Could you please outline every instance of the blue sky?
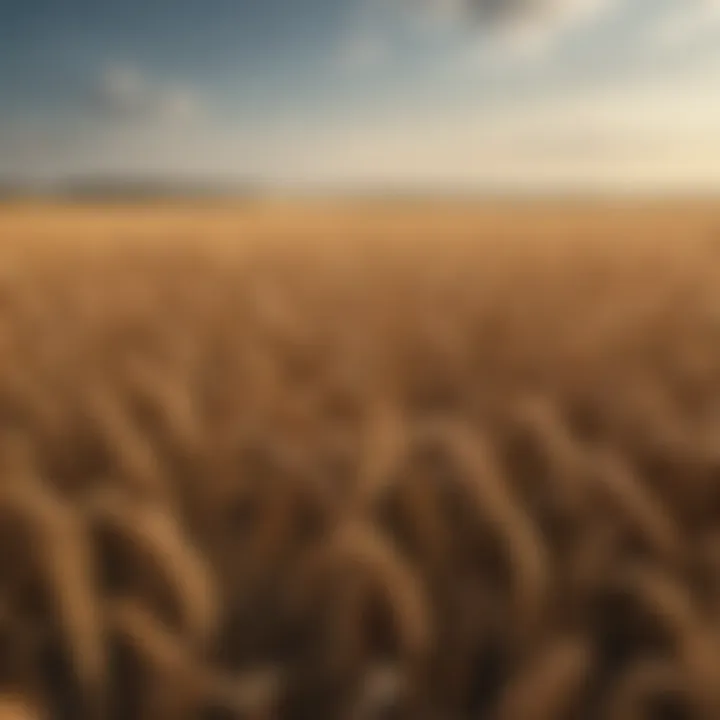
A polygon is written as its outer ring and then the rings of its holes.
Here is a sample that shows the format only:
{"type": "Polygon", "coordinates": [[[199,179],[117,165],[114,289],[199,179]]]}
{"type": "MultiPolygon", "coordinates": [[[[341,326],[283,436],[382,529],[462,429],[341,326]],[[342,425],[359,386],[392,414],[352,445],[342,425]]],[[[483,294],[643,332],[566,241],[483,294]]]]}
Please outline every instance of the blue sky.
{"type": "Polygon", "coordinates": [[[714,0],[218,0],[0,0],[0,175],[47,178],[91,172],[172,174],[196,177],[258,177],[284,183],[405,182],[496,185],[720,188],[720,2],[714,0]]]}

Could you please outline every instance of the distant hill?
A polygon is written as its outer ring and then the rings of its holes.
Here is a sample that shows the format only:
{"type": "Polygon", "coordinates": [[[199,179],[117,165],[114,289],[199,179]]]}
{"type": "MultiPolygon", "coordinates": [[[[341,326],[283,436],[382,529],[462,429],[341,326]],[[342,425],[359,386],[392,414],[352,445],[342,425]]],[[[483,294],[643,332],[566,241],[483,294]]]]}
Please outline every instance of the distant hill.
{"type": "Polygon", "coordinates": [[[0,201],[10,201],[25,198],[29,198],[43,193],[41,188],[29,182],[21,181],[0,177],[0,201]]]}
{"type": "Polygon", "coordinates": [[[62,179],[52,183],[36,184],[10,181],[0,178],[0,200],[10,200],[28,198],[45,198],[65,200],[122,202],[127,201],[181,200],[255,197],[265,190],[259,183],[251,181],[215,181],[161,177],[110,175],[87,175],[62,179]]]}
{"type": "Polygon", "coordinates": [[[248,196],[260,194],[261,189],[258,183],[249,181],[222,181],[192,180],[158,177],[100,176],[85,176],[64,181],[56,187],[56,194],[66,198],[108,200],[164,200],[248,196]]]}

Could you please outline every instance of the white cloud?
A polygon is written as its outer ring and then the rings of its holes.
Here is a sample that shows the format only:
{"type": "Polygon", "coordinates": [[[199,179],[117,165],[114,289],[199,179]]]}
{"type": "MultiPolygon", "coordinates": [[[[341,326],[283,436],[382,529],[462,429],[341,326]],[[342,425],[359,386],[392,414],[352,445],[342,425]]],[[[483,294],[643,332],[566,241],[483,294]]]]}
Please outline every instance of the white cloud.
{"type": "Polygon", "coordinates": [[[345,35],[340,53],[346,65],[363,67],[380,63],[398,51],[398,40],[412,36],[426,40],[445,34],[457,41],[459,30],[465,38],[464,58],[475,63],[504,66],[518,62],[537,61],[552,53],[564,38],[591,28],[613,13],[627,13],[628,22],[636,23],[634,44],[644,52],[690,47],[695,42],[710,40],[720,35],[720,0],[664,0],[654,5],[650,3],[632,19],[633,0],[358,0],[360,11],[356,31],[345,35]]]}
{"type": "Polygon", "coordinates": [[[401,7],[393,0],[359,0],[354,4],[349,6],[338,39],[336,60],[343,68],[353,70],[363,70],[381,65],[394,56],[396,49],[397,31],[402,25],[402,19],[397,11],[401,7]]]}
{"type": "Polygon", "coordinates": [[[479,34],[511,50],[516,49],[522,53],[546,48],[550,42],[565,33],[579,28],[593,21],[616,4],[618,0],[403,0],[410,6],[415,7],[440,22],[461,23],[477,30],[479,34]]]}
{"type": "Polygon", "coordinates": [[[353,29],[341,38],[340,57],[345,66],[364,67],[381,63],[398,51],[398,45],[409,39],[432,42],[443,37],[458,39],[458,30],[464,36],[470,59],[490,62],[535,59],[553,49],[560,38],[590,25],[605,13],[626,0],[358,0],[357,14],[352,17],[353,29]]]}
{"type": "Polygon", "coordinates": [[[616,0],[557,0],[539,4],[536,10],[525,15],[518,14],[507,18],[505,23],[499,28],[496,37],[496,42],[507,50],[513,51],[521,56],[529,54],[534,57],[550,51],[556,41],[566,35],[589,26],[603,14],[609,12],[616,3],[616,0]]]}
{"type": "Polygon", "coordinates": [[[151,77],[133,66],[113,65],[100,74],[95,91],[96,106],[105,114],[121,120],[164,121],[185,121],[195,119],[202,113],[202,105],[196,93],[190,88],[178,83],[164,82],[151,77]]]}
{"type": "Polygon", "coordinates": [[[610,3],[610,0],[407,0],[438,16],[448,16],[475,23],[498,27],[505,25],[514,25],[534,23],[556,23],[565,24],[595,13],[610,3]]]}
{"type": "MultiPolygon", "coordinates": [[[[477,27],[479,34],[490,41],[488,45],[492,47],[518,51],[520,55],[532,54],[549,49],[555,40],[567,33],[581,29],[595,22],[603,14],[621,7],[630,8],[633,0],[404,0],[438,17],[445,17],[477,27]]],[[[689,45],[703,38],[708,39],[720,32],[720,0],[675,0],[667,7],[660,3],[654,10],[651,5],[646,12],[647,27],[640,29],[639,40],[655,47],[670,49],[689,45]]]]}
{"type": "Polygon", "coordinates": [[[663,49],[677,49],[691,44],[705,37],[709,38],[720,30],[720,0],[678,0],[675,6],[661,16],[656,23],[649,27],[646,37],[650,45],[663,49]]]}

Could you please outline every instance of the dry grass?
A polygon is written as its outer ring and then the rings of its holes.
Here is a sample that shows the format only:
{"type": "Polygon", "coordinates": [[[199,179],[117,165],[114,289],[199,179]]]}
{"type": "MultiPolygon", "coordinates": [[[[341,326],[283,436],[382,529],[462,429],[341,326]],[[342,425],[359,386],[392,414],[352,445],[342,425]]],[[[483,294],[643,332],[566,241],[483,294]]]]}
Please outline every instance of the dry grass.
{"type": "Polygon", "coordinates": [[[288,204],[231,208],[4,208],[0,219],[0,718],[332,720],[705,719],[720,717],[720,209],[709,205],[583,206],[301,206],[288,204]]]}

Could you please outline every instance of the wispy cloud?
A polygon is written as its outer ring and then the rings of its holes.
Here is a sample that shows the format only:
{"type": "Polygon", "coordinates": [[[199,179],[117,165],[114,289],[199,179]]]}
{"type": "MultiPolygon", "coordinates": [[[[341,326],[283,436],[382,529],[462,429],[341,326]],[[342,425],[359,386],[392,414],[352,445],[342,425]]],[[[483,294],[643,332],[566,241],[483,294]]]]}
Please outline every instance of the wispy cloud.
{"type": "Polygon", "coordinates": [[[397,42],[403,38],[433,40],[445,34],[454,38],[464,37],[469,57],[475,60],[491,62],[536,59],[552,50],[561,38],[590,26],[602,16],[628,0],[360,0],[360,12],[356,18],[354,30],[342,38],[340,55],[345,66],[364,67],[381,63],[398,51],[397,42]]]}
{"type": "Polygon", "coordinates": [[[702,38],[708,38],[720,31],[720,0],[678,0],[677,4],[659,17],[656,23],[650,26],[646,34],[646,38],[652,46],[662,49],[677,49],[691,44],[702,38]]]}
{"type": "Polygon", "coordinates": [[[395,55],[398,28],[402,26],[402,19],[399,12],[402,6],[394,0],[358,0],[354,5],[349,5],[344,24],[339,34],[338,39],[336,60],[344,69],[361,70],[381,66],[395,55]]]}
{"type": "Polygon", "coordinates": [[[201,101],[192,88],[176,82],[164,82],[149,75],[130,65],[110,65],[98,77],[93,95],[95,107],[103,114],[115,119],[126,120],[157,121],[186,121],[195,119],[202,114],[203,108],[201,101]]]}
{"type": "MultiPolygon", "coordinates": [[[[633,0],[403,0],[444,22],[451,21],[476,30],[480,41],[481,57],[486,60],[496,60],[503,52],[506,59],[535,57],[552,49],[557,41],[569,34],[590,27],[612,11],[627,12],[633,8],[633,0]]],[[[637,43],[641,49],[670,50],[687,47],[720,35],[720,0],[672,0],[650,5],[643,11],[644,25],[637,28],[637,43]]]]}
{"type": "Polygon", "coordinates": [[[226,147],[224,158],[215,139],[222,125],[190,84],[173,81],[164,81],[131,65],[109,64],[98,73],[86,91],[83,101],[74,105],[72,115],[61,118],[37,115],[32,117],[19,113],[14,117],[0,118],[0,174],[51,178],[69,173],[170,171],[179,173],[203,168],[203,164],[221,166],[223,160],[233,155],[231,146],[226,147]]]}
{"type": "Polygon", "coordinates": [[[441,17],[448,16],[465,21],[496,27],[525,25],[530,24],[568,24],[593,14],[611,4],[611,0],[418,0],[414,0],[416,4],[441,17]]]}
{"type": "Polygon", "coordinates": [[[583,28],[617,5],[619,0],[404,0],[407,4],[418,8],[429,17],[441,23],[461,25],[474,31],[491,51],[502,50],[521,55],[532,55],[549,50],[556,40],[568,33],[583,28]]]}

